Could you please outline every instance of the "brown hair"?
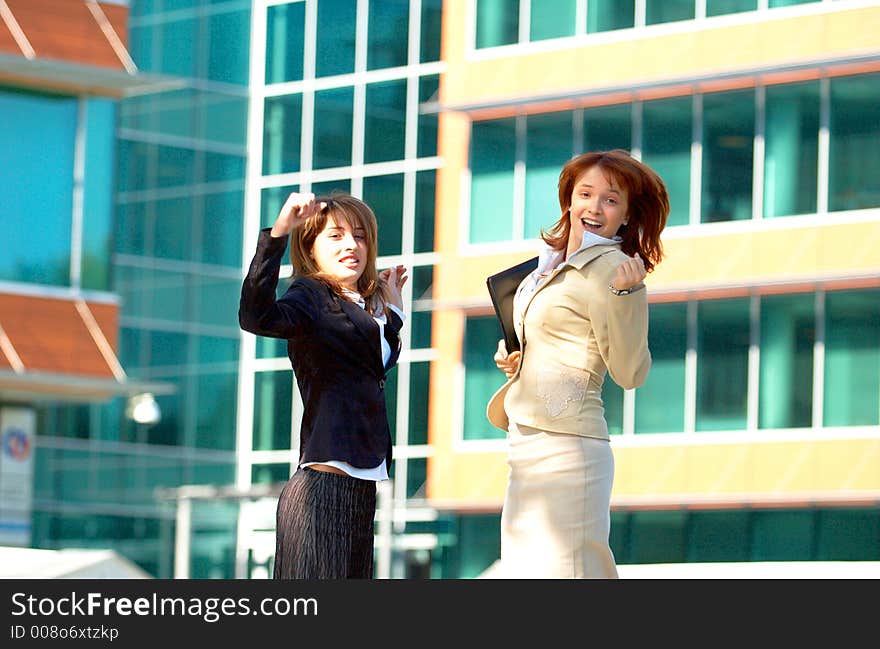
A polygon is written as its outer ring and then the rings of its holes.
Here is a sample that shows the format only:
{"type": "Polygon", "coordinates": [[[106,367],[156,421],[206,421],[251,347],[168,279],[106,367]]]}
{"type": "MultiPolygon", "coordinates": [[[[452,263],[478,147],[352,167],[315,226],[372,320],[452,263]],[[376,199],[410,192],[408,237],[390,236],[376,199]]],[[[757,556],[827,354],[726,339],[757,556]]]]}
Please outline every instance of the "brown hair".
{"type": "Polygon", "coordinates": [[[329,196],[315,196],[315,204],[326,203],[326,207],[314,215],[306,219],[304,223],[292,231],[290,246],[290,258],[294,271],[294,276],[303,276],[312,277],[324,283],[340,297],[344,299],[350,299],[337,279],[321,271],[312,256],[313,246],[317,237],[324,229],[330,216],[338,223],[345,222],[353,229],[362,228],[365,234],[367,253],[363,272],[357,282],[357,290],[365,301],[367,310],[372,314],[384,310],[387,302],[385,288],[378,276],[376,266],[378,229],[377,220],[373,211],[366,203],[348,194],[333,191],[329,196]]]}
{"type": "Polygon", "coordinates": [[[660,262],[663,256],[660,234],[666,224],[670,209],[669,197],[664,183],[657,173],[622,149],[584,153],[569,160],[562,169],[558,183],[559,202],[562,214],[559,220],[548,230],[542,230],[541,237],[552,249],[561,250],[566,248],[571,228],[569,214],[575,183],[585,172],[594,167],[600,168],[609,180],[614,180],[627,192],[628,206],[628,224],[621,226],[618,233],[622,238],[621,250],[628,255],[640,254],[648,273],[660,262]]]}

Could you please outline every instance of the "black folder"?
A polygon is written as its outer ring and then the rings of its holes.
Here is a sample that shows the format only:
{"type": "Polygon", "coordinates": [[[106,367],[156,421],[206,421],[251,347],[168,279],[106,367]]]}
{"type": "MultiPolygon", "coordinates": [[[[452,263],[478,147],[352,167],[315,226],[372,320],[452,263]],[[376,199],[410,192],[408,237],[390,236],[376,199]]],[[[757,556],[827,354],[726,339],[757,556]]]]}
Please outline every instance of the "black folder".
{"type": "Polygon", "coordinates": [[[519,343],[515,332],[513,318],[513,303],[515,294],[520,284],[524,278],[537,268],[538,260],[537,256],[488,277],[486,281],[491,300],[500,324],[508,353],[519,350],[519,343]]]}

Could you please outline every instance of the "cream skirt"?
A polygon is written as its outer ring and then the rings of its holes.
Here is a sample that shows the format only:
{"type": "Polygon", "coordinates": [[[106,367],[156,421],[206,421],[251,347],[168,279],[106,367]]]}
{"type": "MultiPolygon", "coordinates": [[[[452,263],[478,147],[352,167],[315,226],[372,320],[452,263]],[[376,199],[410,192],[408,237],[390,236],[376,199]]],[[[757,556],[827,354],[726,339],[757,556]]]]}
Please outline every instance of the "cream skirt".
{"type": "Polygon", "coordinates": [[[551,433],[510,422],[508,463],[509,476],[501,521],[501,578],[618,578],[616,565],[609,543],[610,521],[610,499],[614,473],[614,460],[609,441],[569,434],[551,433]]]}

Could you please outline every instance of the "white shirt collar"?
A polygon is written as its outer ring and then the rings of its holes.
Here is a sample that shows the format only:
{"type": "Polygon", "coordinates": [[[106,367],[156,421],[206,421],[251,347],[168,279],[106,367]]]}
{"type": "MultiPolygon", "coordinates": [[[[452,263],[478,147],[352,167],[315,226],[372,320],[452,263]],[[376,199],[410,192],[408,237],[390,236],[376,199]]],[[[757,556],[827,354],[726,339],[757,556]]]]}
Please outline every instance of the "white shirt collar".
{"type": "MultiPolygon", "coordinates": [[[[538,274],[544,273],[554,269],[565,261],[565,251],[556,250],[545,244],[539,255],[538,265],[535,272],[538,274]]],[[[570,257],[594,245],[615,245],[620,243],[623,239],[616,235],[611,239],[606,238],[589,231],[585,231],[582,236],[582,240],[581,245],[570,257]]]]}

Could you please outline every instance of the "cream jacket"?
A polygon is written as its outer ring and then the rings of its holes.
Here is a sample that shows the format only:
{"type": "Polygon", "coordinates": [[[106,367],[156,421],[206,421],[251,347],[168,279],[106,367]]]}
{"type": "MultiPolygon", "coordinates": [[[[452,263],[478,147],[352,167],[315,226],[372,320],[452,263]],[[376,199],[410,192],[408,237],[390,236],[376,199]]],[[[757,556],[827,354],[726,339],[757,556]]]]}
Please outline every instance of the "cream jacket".
{"type": "Polygon", "coordinates": [[[652,363],[648,345],[648,313],[646,289],[641,288],[627,295],[614,295],[608,288],[617,268],[627,258],[618,245],[593,245],[579,251],[542,281],[522,309],[522,318],[514,323],[522,351],[518,370],[491,398],[487,407],[487,417],[493,425],[507,432],[509,420],[547,431],[609,439],[601,396],[602,385],[607,371],[618,385],[626,389],[638,387],[644,382],[652,363]]]}

